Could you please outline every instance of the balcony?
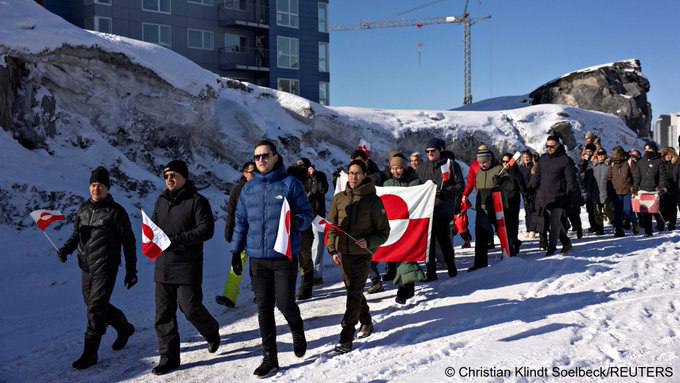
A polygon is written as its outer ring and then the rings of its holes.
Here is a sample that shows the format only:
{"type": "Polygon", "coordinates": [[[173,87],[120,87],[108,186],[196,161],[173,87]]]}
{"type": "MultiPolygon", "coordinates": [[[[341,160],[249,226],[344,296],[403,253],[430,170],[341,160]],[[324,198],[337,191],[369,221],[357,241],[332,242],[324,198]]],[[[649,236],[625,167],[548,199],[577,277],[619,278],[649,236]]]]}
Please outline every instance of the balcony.
{"type": "Polygon", "coordinates": [[[232,27],[237,26],[257,28],[270,29],[269,22],[268,8],[263,2],[259,1],[233,0],[227,0],[218,6],[218,21],[220,26],[225,27],[232,27]]]}
{"type": "Polygon", "coordinates": [[[221,70],[243,70],[263,72],[270,72],[269,61],[269,51],[265,49],[247,48],[243,48],[236,46],[231,47],[224,47],[219,49],[219,65],[221,70]]]}

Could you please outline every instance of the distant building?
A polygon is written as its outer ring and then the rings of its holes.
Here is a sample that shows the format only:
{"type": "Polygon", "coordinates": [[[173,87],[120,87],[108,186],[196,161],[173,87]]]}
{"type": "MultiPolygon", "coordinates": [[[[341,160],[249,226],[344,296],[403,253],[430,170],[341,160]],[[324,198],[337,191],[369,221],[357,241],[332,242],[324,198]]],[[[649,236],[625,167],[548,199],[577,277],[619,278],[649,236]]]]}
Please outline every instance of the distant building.
{"type": "Polygon", "coordinates": [[[221,75],[288,92],[328,105],[330,100],[330,59],[328,11],[328,0],[41,0],[47,9],[82,28],[120,35],[165,46],[183,55],[205,68],[221,75]]]}
{"type": "Polygon", "coordinates": [[[655,123],[653,134],[654,141],[655,141],[662,147],[670,146],[676,148],[676,150],[680,150],[680,113],[672,113],[669,115],[665,114],[659,116],[655,123]]]}

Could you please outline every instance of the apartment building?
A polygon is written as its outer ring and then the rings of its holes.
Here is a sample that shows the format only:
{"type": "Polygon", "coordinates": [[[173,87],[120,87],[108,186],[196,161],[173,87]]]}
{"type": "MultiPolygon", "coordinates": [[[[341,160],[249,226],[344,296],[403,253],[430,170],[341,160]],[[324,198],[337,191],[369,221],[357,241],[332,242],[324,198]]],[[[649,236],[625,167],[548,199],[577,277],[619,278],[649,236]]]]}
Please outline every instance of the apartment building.
{"type": "Polygon", "coordinates": [[[43,0],[44,5],[52,12],[61,16],[73,24],[86,29],[115,34],[162,45],[183,55],[205,68],[221,75],[292,93],[328,105],[330,101],[330,58],[328,8],[328,0],[43,0]]]}

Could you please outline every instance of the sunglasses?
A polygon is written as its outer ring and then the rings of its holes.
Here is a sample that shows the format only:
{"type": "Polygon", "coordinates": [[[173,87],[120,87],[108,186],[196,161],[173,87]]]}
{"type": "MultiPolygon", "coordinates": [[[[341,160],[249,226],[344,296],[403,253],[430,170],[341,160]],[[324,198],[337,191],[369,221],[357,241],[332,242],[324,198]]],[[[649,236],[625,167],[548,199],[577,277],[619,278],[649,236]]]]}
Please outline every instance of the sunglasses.
{"type": "Polygon", "coordinates": [[[255,154],[253,157],[255,161],[264,161],[269,159],[272,155],[272,153],[268,152],[270,153],[255,154]]]}
{"type": "Polygon", "coordinates": [[[549,149],[553,149],[556,148],[556,145],[546,145],[545,147],[549,149]]]}

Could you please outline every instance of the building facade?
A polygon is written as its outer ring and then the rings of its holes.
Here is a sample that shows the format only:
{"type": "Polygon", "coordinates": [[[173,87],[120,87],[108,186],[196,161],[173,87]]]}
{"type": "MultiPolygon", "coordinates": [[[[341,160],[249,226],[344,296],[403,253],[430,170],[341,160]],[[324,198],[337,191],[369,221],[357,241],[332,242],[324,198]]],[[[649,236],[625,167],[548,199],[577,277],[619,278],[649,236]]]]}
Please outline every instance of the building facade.
{"type": "Polygon", "coordinates": [[[207,69],[224,76],[289,92],[326,105],[330,104],[330,57],[328,11],[328,0],[42,0],[49,10],[81,28],[119,35],[162,45],[179,53],[207,69]]]}
{"type": "Polygon", "coordinates": [[[673,147],[677,150],[680,150],[680,113],[673,113],[669,114],[661,114],[655,123],[653,135],[654,141],[658,143],[660,147],[666,147],[668,146],[673,147]]]}

